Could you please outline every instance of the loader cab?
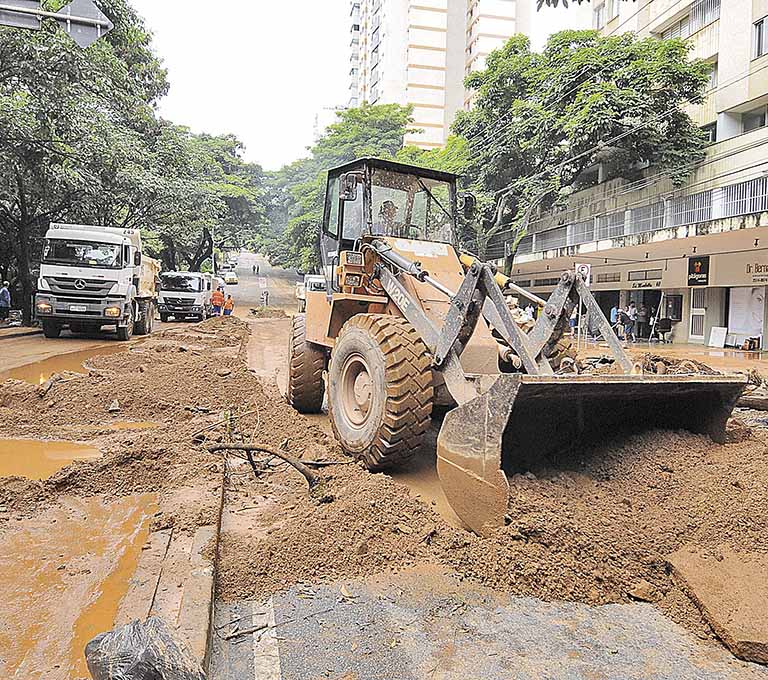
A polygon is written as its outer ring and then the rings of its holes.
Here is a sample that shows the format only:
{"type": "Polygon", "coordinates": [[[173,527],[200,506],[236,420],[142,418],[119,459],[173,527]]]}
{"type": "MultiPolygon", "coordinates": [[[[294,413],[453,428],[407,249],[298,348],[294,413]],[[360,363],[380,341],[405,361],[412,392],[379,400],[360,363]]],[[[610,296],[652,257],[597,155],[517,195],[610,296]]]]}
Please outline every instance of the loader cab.
{"type": "Polygon", "coordinates": [[[334,275],[342,252],[359,250],[363,236],[386,236],[409,240],[454,243],[457,223],[456,195],[457,175],[378,159],[361,159],[329,171],[322,231],[320,241],[320,255],[327,281],[329,294],[339,289],[334,275]]]}

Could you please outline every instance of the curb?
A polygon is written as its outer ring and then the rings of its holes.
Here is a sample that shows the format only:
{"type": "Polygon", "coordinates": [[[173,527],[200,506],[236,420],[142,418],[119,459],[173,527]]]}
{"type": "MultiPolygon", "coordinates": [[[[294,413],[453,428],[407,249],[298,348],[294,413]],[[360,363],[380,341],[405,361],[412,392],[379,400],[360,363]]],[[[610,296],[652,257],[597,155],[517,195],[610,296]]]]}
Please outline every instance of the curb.
{"type": "Polygon", "coordinates": [[[9,339],[29,336],[42,334],[44,332],[40,329],[30,329],[26,330],[18,330],[20,331],[6,333],[0,330],[0,340],[5,339],[9,339]]]}

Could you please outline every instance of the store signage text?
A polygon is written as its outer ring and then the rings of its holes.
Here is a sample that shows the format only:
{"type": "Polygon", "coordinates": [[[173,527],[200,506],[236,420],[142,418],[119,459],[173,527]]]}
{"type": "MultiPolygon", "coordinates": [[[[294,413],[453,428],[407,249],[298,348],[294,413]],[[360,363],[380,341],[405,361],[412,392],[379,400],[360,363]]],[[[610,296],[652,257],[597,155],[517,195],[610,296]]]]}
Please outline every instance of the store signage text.
{"type": "Polygon", "coordinates": [[[753,264],[746,264],[745,271],[747,275],[751,275],[753,283],[768,283],[768,264],[755,263],[753,264]]]}
{"type": "Polygon", "coordinates": [[[709,286],[710,256],[702,256],[689,258],[688,263],[688,286],[709,286]]]}
{"type": "Polygon", "coordinates": [[[632,284],[632,289],[640,289],[657,288],[661,288],[662,281],[658,281],[654,282],[650,281],[642,282],[637,282],[632,284]]]}

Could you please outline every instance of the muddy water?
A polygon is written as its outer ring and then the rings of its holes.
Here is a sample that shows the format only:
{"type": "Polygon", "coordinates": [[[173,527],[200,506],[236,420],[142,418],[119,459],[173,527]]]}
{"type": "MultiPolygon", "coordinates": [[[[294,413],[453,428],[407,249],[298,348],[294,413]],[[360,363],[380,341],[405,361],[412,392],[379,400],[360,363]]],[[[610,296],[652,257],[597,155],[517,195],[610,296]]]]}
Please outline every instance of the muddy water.
{"type": "Polygon", "coordinates": [[[97,499],[64,499],[61,504],[15,528],[11,525],[0,533],[0,618],[0,677],[54,680],[73,680],[89,677],[83,654],[84,647],[94,636],[113,627],[119,606],[126,593],[148,535],[150,518],[156,510],[155,497],[148,495],[130,497],[108,505],[97,499]]]}
{"type": "Polygon", "coordinates": [[[93,357],[115,354],[126,349],[124,345],[109,345],[111,346],[98,347],[86,350],[59,355],[13,369],[0,375],[0,380],[11,379],[20,380],[34,384],[42,384],[54,374],[67,371],[86,373],[82,363],[93,357]]]}
{"type": "Polygon", "coordinates": [[[37,480],[43,480],[47,479],[60,470],[76,460],[93,460],[101,457],[100,451],[92,447],[71,442],[59,441],[15,440],[0,440],[0,477],[9,477],[14,476],[37,480]]]}

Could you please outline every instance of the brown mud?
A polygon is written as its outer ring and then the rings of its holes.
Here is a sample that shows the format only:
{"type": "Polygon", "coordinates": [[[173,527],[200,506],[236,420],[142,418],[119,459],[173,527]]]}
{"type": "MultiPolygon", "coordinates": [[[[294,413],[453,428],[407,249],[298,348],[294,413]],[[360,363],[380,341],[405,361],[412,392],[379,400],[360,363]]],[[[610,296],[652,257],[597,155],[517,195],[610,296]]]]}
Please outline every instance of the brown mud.
{"type": "Polygon", "coordinates": [[[47,479],[60,470],[77,460],[94,460],[101,457],[101,452],[95,447],[63,441],[43,441],[16,439],[0,440],[0,477],[22,477],[33,480],[43,480],[47,479]]]}
{"type": "MultiPolygon", "coordinates": [[[[215,521],[216,489],[223,467],[227,468],[226,512],[241,519],[224,530],[219,554],[218,593],[226,599],[263,598],[291,584],[359,577],[426,564],[448,567],[462,578],[513,594],[597,604],[645,599],[704,637],[708,631],[695,608],[667,574],[664,556],[692,542],[714,552],[720,544],[735,550],[768,551],[768,447],[765,433],[731,420],[728,443],[720,446],[701,436],[679,432],[653,432],[605,441],[598,447],[580,449],[546,467],[511,479],[510,525],[482,538],[447,523],[437,512],[427,491],[409,490],[385,474],[370,474],[344,457],[324,429],[287,407],[275,384],[246,369],[247,324],[231,317],[163,333],[121,355],[96,358],[88,376],[55,384],[44,394],[32,385],[10,381],[0,386],[0,434],[90,440],[106,454],[98,461],[72,464],[41,484],[17,479],[0,480],[0,504],[10,509],[1,523],[28,518],[64,495],[115,499],[137,493],[161,493],[162,501],[151,528],[176,527],[185,531],[215,521]],[[212,455],[204,445],[225,440],[262,443],[307,459],[340,462],[320,470],[322,493],[309,495],[305,479],[280,461],[262,462],[259,478],[235,455],[212,455]],[[123,421],[162,423],[154,430],[114,432],[109,425],[123,421]],[[118,399],[120,412],[108,409],[118,399]]],[[[274,337],[283,337],[285,321],[253,321],[264,343],[269,343],[269,323],[279,324],[274,337]]],[[[416,477],[424,480],[424,469],[415,468],[416,477]]]]}

